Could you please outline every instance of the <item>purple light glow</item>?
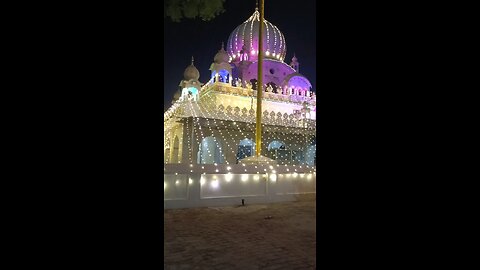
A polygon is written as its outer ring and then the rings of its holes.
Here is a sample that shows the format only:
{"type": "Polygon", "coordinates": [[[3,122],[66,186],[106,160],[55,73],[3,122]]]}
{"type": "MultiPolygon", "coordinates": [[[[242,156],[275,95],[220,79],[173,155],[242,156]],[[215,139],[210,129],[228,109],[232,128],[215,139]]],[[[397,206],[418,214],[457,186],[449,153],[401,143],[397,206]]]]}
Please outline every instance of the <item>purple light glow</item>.
{"type": "MultiPolygon", "coordinates": [[[[251,51],[250,61],[256,61],[258,53],[259,16],[259,12],[255,11],[249,19],[235,29],[230,36],[227,43],[227,51],[230,56],[234,56],[241,50],[244,45],[251,51]]],[[[285,38],[278,28],[266,20],[264,21],[265,29],[263,36],[264,49],[266,53],[265,57],[268,58],[282,61],[286,52],[285,38]]]]}

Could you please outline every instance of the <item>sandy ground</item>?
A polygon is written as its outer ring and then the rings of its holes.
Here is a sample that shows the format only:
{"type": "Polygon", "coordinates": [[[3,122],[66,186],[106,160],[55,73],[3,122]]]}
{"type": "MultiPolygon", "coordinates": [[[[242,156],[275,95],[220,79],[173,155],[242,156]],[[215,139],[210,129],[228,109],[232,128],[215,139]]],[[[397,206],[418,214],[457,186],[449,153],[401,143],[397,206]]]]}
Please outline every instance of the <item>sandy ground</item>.
{"type": "Polygon", "coordinates": [[[167,210],[164,211],[164,269],[315,269],[316,263],[316,215],[314,199],[308,199],[303,201],[262,205],[251,205],[235,207],[225,207],[167,210]]]}

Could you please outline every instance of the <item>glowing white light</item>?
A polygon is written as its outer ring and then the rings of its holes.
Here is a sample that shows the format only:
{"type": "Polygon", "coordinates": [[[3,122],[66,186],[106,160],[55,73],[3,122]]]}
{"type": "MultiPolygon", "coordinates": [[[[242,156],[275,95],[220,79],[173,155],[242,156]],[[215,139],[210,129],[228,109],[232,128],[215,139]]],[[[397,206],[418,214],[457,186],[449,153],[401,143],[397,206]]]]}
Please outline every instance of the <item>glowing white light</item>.
{"type": "Polygon", "coordinates": [[[231,173],[229,173],[225,175],[225,178],[226,182],[230,182],[232,180],[233,176],[231,173]]]}
{"type": "Polygon", "coordinates": [[[255,54],[255,50],[252,50],[251,53],[252,55],[255,54]]]}
{"type": "Polygon", "coordinates": [[[261,178],[260,177],[259,175],[255,175],[254,178],[255,181],[257,181],[261,178]]]}
{"type": "Polygon", "coordinates": [[[230,165],[229,167],[228,165],[227,170],[230,171],[231,169],[230,165]]]}
{"type": "Polygon", "coordinates": [[[193,181],[190,177],[189,179],[189,184],[192,185],[193,183],[193,181]]]}
{"type": "Polygon", "coordinates": [[[268,51],[266,51],[266,55],[269,56],[270,54],[270,52],[268,51]]]}
{"type": "Polygon", "coordinates": [[[206,181],[204,177],[201,177],[200,184],[203,185],[204,185],[206,181]]]}
{"type": "Polygon", "coordinates": [[[276,182],[277,178],[277,175],[273,173],[274,174],[270,174],[270,179],[272,182],[276,182]]]}
{"type": "Polygon", "coordinates": [[[296,173],[297,172],[293,173],[293,177],[297,177],[299,175],[296,173]]]}
{"type": "Polygon", "coordinates": [[[242,175],[241,181],[242,180],[244,182],[248,180],[249,176],[247,175],[242,175]]]}
{"type": "Polygon", "coordinates": [[[269,168],[272,169],[273,169],[273,166],[270,165],[269,168]]]}
{"type": "Polygon", "coordinates": [[[167,187],[167,183],[164,182],[164,191],[167,187]]]}
{"type": "Polygon", "coordinates": [[[178,180],[177,179],[175,183],[176,185],[180,184],[180,181],[178,180]]]}
{"type": "Polygon", "coordinates": [[[309,174],[307,177],[308,180],[312,179],[312,174],[309,174]]]}
{"type": "Polygon", "coordinates": [[[218,180],[215,180],[211,182],[211,187],[215,189],[217,189],[219,185],[219,184],[218,180]]]}

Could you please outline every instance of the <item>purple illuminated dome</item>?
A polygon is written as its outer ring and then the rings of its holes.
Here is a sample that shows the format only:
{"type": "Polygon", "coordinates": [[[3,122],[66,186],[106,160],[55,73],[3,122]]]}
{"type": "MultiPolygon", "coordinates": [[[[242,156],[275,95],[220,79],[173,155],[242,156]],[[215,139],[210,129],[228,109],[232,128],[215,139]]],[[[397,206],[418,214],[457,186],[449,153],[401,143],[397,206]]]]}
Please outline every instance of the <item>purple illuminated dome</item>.
{"type": "MultiPolygon", "coordinates": [[[[244,44],[245,48],[248,53],[248,61],[256,61],[258,54],[258,40],[259,32],[260,14],[257,8],[249,19],[240,25],[231,33],[227,43],[227,51],[233,62],[239,59],[244,44]]],[[[264,19],[265,22],[263,34],[263,45],[264,57],[268,59],[273,59],[283,61],[286,54],[286,44],[284,36],[276,26],[264,19]]]]}

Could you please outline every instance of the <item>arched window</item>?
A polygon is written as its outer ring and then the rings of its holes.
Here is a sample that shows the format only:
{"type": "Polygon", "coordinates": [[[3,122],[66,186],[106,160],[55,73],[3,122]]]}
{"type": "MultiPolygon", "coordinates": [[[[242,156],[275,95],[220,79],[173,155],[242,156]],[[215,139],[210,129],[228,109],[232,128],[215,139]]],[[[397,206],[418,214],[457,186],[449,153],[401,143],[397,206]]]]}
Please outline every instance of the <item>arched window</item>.
{"type": "Polygon", "coordinates": [[[179,163],[179,141],[178,136],[175,136],[173,147],[171,162],[172,163],[179,163]]]}
{"type": "Polygon", "coordinates": [[[231,75],[230,77],[230,75],[228,71],[224,69],[223,69],[218,72],[219,78],[219,80],[220,82],[229,83],[231,75]]]}
{"type": "Polygon", "coordinates": [[[316,145],[314,144],[315,145],[310,145],[306,147],[305,152],[305,163],[310,166],[314,166],[316,162],[316,145]]]}
{"type": "Polygon", "coordinates": [[[286,146],[284,142],[276,140],[275,140],[271,142],[270,143],[267,148],[270,159],[271,158],[278,161],[285,160],[289,160],[291,159],[289,150],[286,149],[286,146]]]}
{"type": "Polygon", "coordinates": [[[170,147],[167,147],[165,150],[164,159],[164,163],[171,163],[169,162],[170,160],[170,147]]]}
{"type": "Polygon", "coordinates": [[[284,142],[276,140],[273,141],[269,144],[267,148],[270,152],[270,150],[282,149],[282,150],[286,149],[286,146],[284,142]]]}
{"type": "Polygon", "coordinates": [[[182,101],[198,101],[199,96],[198,91],[198,89],[194,87],[187,87],[182,90],[182,95],[180,99],[182,101]]]}
{"type": "Polygon", "coordinates": [[[200,164],[213,164],[215,163],[220,164],[224,162],[223,152],[222,151],[220,142],[214,137],[207,137],[202,140],[202,141],[199,147],[199,150],[197,154],[197,163],[200,164]]]}
{"type": "Polygon", "coordinates": [[[316,165],[316,136],[314,136],[308,141],[310,142],[306,145],[305,152],[305,163],[310,166],[312,166],[316,165]]]}
{"type": "Polygon", "coordinates": [[[238,160],[251,156],[255,154],[255,143],[250,139],[246,139],[248,138],[241,140],[238,146],[238,147],[236,158],[238,164],[238,160]]]}
{"type": "Polygon", "coordinates": [[[257,79],[251,79],[250,81],[252,85],[252,89],[256,90],[257,88],[257,79]]]}
{"type": "Polygon", "coordinates": [[[271,82],[270,82],[266,84],[268,85],[266,86],[272,86],[273,90],[271,91],[274,93],[278,93],[278,87],[275,83],[271,82]]]}

